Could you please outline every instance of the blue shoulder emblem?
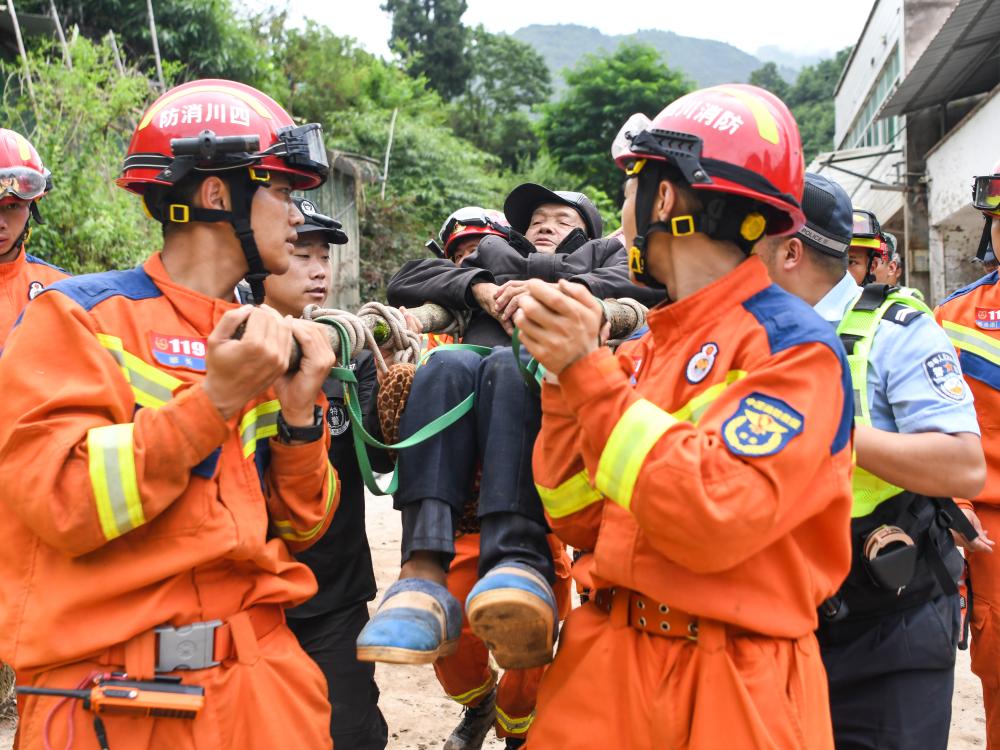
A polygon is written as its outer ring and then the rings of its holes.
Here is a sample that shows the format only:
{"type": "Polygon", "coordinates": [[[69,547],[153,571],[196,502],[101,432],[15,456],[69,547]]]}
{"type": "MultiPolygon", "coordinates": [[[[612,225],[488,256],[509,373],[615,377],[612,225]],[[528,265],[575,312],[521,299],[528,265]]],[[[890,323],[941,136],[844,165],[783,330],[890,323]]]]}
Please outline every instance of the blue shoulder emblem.
{"type": "Polygon", "coordinates": [[[735,412],[722,426],[722,439],[733,454],[754,457],[770,456],[780,451],[795,437],[803,431],[804,417],[785,402],[779,399],[755,392],[741,400],[735,412]]]}

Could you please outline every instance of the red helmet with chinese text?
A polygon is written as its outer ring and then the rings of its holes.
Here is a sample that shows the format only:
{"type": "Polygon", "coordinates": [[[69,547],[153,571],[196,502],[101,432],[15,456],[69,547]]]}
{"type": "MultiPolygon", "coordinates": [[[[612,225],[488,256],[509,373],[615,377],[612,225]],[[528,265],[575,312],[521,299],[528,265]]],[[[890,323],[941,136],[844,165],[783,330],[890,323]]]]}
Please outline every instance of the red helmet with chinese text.
{"type": "Polygon", "coordinates": [[[438,235],[440,247],[445,257],[450,258],[454,253],[457,244],[465,239],[493,235],[505,238],[509,237],[510,225],[502,212],[495,210],[489,210],[476,206],[468,206],[454,212],[443,223],[438,235]]]}
{"type": "Polygon", "coordinates": [[[271,98],[246,84],[218,79],[204,79],[183,84],[164,93],[144,113],[131,139],[118,185],[142,196],[147,213],[162,223],[231,222],[248,261],[247,280],[258,303],[264,299],[263,280],[268,273],[259,255],[249,222],[253,195],[258,188],[269,184],[272,172],[285,174],[297,189],[306,190],[318,187],[326,180],[329,168],[320,125],[314,123],[296,126],[289,114],[271,98]],[[232,211],[221,211],[196,207],[178,196],[176,189],[185,179],[217,175],[228,183],[232,199],[232,211]]]}
{"type": "Polygon", "coordinates": [[[625,123],[612,145],[612,154],[619,167],[639,180],[635,204],[637,236],[630,254],[630,267],[637,281],[652,286],[663,286],[645,272],[646,237],[653,232],[666,232],[679,237],[701,231],[713,239],[731,241],[747,253],[761,236],[793,234],[806,222],[800,204],[804,186],[804,164],[798,126],[786,105],[770,92],[748,84],[727,84],[691,92],[670,104],[652,120],[636,114],[625,123]],[[671,217],[670,223],[650,221],[658,184],[664,179],[682,182],[695,191],[703,205],[700,213],[671,217]]]}
{"type": "MultiPolygon", "coordinates": [[[[0,205],[22,201],[30,201],[30,216],[39,224],[43,223],[37,204],[38,200],[46,195],[52,188],[51,174],[45,166],[35,148],[24,136],[10,129],[0,129],[0,205]]],[[[11,247],[19,247],[25,242],[30,234],[30,219],[11,247]]]]}

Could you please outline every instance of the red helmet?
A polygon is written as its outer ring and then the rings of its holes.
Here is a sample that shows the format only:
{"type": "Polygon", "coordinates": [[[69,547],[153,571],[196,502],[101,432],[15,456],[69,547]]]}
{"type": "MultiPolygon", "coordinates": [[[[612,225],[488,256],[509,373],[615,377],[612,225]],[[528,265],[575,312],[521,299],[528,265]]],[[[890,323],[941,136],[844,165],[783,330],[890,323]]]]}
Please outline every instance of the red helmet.
{"type": "Polygon", "coordinates": [[[490,210],[475,206],[469,206],[458,210],[451,214],[444,222],[439,232],[439,241],[445,257],[451,257],[457,243],[466,238],[493,235],[505,238],[509,237],[510,226],[502,211],[490,210]]]}
{"type": "Polygon", "coordinates": [[[256,245],[250,222],[252,199],[257,188],[269,182],[271,171],[286,174],[298,189],[309,190],[324,183],[329,170],[320,124],[295,125],[289,114],[271,98],[248,85],[226,80],[206,79],[179,85],[159,97],[145,112],[132,137],[117,185],[143,196],[147,212],[161,222],[186,223],[190,221],[217,222],[228,221],[234,228],[247,262],[247,279],[256,305],[265,299],[263,280],[268,274],[256,245]],[[170,189],[190,173],[218,174],[228,183],[233,203],[230,211],[209,210],[180,202],[170,189]],[[166,188],[152,194],[146,192],[151,185],[166,188]]]}
{"type": "Polygon", "coordinates": [[[9,202],[17,199],[34,201],[45,195],[51,188],[51,174],[44,166],[36,150],[29,141],[17,132],[7,129],[0,129],[0,202],[9,202]]]}
{"type": "Polygon", "coordinates": [[[118,185],[141,195],[149,184],[171,186],[191,171],[212,172],[248,167],[286,173],[298,188],[306,190],[317,187],[325,181],[329,168],[319,124],[296,126],[289,114],[270,97],[245,84],[221,79],[205,79],[182,84],[161,95],[145,112],[131,139],[118,185]]]}
{"type": "Polygon", "coordinates": [[[804,164],[798,127],[786,104],[769,92],[748,84],[728,84],[695,91],[674,101],[652,120],[636,114],[625,124],[612,145],[613,159],[629,176],[638,175],[640,179],[637,201],[637,249],[629,255],[633,270],[639,280],[655,286],[656,282],[644,274],[644,236],[649,229],[683,235],[701,231],[714,238],[734,241],[747,252],[762,234],[781,235],[795,233],[806,221],[800,205],[804,186],[804,164]],[[669,165],[689,187],[701,193],[705,209],[699,216],[674,217],[670,224],[649,225],[655,188],[661,178],[656,170],[644,181],[642,171],[649,161],[669,165]],[[737,211],[710,206],[713,194],[723,199],[736,197],[748,201],[737,211]]]}

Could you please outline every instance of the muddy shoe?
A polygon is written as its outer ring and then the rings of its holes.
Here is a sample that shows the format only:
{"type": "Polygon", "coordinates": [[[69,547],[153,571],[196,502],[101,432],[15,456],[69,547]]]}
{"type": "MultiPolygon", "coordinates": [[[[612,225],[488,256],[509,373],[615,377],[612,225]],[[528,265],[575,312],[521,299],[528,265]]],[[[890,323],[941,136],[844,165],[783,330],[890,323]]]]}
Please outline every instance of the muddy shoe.
{"type": "Polygon", "coordinates": [[[443,750],[480,750],[489,731],[493,727],[496,716],[496,688],[486,694],[478,705],[466,708],[461,721],[451,734],[445,744],[443,750]]]}
{"type": "Polygon", "coordinates": [[[429,664],[456,651],[462,620],[461,604],[442,585],[424,579],[410,578],[397,581],[387,591],[376,613],[359,634],[357,641],[357,658],[361,661],[373,661],[400,664],[429,664]]]}
{"type": "Polygon", "coordinates": [[[536,667],[551,662],[557,619],[557,608],[552,588],[541,574],[530,566],[516,562],[498,564],[476,583],[466,600],[466,616],[474,633],[486,643],[499,666],[505,669],[520,669],[536,667]]]}

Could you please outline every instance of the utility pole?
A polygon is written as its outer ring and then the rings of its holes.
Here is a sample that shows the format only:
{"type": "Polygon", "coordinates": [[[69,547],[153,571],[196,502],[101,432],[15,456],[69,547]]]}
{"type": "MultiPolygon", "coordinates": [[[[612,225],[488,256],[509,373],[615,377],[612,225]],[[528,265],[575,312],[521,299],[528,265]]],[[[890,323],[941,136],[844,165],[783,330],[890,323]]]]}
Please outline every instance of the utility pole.
{"type": "Polygon", "coordinates": [[[61,23],[59,15],[55,4],[55,0],[50,0],[50,10],[56,27],[57,33],[63,52],[64,61],[68,69],[72,71],[72,62],[68,46],[61,23]]]}
{"type": "Polygon", "coordinates": [[[384,162],[381,191],[381,199],[384,200],[386,188],[390,156],[394,133],[395,126],[398,113],[398,108],[394,108],[393,115],[392,115],[388,139],[384,162]]]}
{"type": "Polygon", "coordinates": [[[29,95],[37,122],[38,116],[38,109],[32,82],[30,69],[21,31],[16,12],[14,0],[8,0],[8,6],[14,29],[19,52],[23,63],[25,74],[25,78],[29,95]]]}
{"type": "Polygon", "coordinates": [[[158,80],[161,92],[165,90],[165,83],[163,75],[160,53],[153,9],[152,0],[147,0],[147,7],[149,23],[154,55],[158,80]]]}

